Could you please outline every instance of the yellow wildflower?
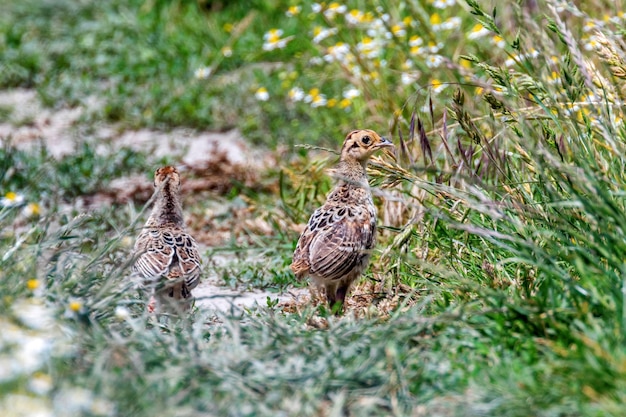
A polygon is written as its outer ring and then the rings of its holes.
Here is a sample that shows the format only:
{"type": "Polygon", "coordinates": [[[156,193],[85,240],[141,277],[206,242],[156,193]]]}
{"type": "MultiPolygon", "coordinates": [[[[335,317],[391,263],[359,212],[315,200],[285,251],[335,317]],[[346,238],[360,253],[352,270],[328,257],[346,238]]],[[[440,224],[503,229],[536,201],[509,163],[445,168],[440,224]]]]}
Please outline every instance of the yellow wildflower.
{"type": "Polygon", "coordinates": [[[82,307],[82,303],[78,301],[71,301],[69,304],[69,309],[74,312],[78,312],[82,307]]]}

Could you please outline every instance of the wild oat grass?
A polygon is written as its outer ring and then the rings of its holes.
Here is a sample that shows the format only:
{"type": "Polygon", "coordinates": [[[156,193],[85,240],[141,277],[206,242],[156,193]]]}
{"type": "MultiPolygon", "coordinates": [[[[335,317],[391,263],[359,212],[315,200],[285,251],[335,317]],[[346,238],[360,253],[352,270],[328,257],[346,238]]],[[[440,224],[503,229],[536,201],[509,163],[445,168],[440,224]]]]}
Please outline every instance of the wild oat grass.
{"type": "Polygon", "coordinates": [[[220,249],[245,259],[247,250],[268,258],[267,262],[236,264],[220,270],[225,281],[279,288],[294,282],[287,268],[299,226],[331,186],[323,170],[335,157],[318,146],[334,148],[354,125],[388,131],[398,148],[395,158],[377,157],[369,168],[383,228],[367,280],[379,280],[389,295],[408,288],[412,295],[387,315],[328,317],[312,304],[286,312],[274,303],[241,317],[196,310],[189,320],[156,321],[145,313],[145,301],[128,278],[131,246],[141,208],[130,205],[84,213],[70,204],[73,198],[96,192],[123,172],[153,172],[150,156],[125,151],[108,158],[84,148],[61,162],[46,154],[3,147],[1,163],[0,256],[0,408],[5,416],[393,415],[448,416],[621,416],[626,399],[625,300],[626,220],[624,202],[625,165],[623,12],[600,0],[576,6],[559,2],[540,2],[489,9],[479,2],[315,3],[256,2],[258,13],[225,2],[223,11],[200,12],[201,3],[167,2],[89,3],[66,0],[57,8],[46,2],[9,2],[9,12],[0,17],[0,55],[7,70],[0,77],[2,87],[37,87],[45,102],[74,104],[105,89],[103,113],[88,120],[122,120],[132,125],[186,125],[217,128],[234,123],[271,146],[309,144],[280,154],[281,166],[269,174],[275,185],[257,189],[235,187],[251,206],[250,212],[266,220],[272,231],[220,249]]]}

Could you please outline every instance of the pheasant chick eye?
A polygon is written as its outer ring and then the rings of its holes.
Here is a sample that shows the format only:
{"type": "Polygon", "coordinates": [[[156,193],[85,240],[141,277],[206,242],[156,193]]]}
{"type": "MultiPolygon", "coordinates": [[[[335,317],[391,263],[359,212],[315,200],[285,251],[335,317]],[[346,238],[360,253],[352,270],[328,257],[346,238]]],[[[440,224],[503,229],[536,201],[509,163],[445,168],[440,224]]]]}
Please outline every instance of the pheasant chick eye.
{"type": "Polygon", "coordinates": [[[299,239],[293,257],[292,270],[299,279],[310,275],[315,285],[324,289],[329,306],[336,314],[340,314],[351,285],[357,280],[368,265],[371,252],[375,246],[376,224],[376,209],[373,203],[366,173],[367,161],[376,151],[385,147],[393,147],[392,143],[371,130],[354,130],[347,135],[342,148],[340,161],[334,172],[337,184],[328,196],[325,204],[312,214],[305,229],[299,239]]]}

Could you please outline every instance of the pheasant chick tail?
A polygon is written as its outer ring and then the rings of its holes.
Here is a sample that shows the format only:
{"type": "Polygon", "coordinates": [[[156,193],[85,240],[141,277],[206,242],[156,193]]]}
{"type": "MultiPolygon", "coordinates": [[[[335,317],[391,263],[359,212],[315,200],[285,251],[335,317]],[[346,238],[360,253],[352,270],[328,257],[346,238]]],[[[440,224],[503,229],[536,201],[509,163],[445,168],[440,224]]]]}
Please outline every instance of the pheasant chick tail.
{"type": "Polygon", "coordinates": [[[153,287],[154,298],[150,302],[149,309],[157,308],[176,313],[188,311],[192,303],[191,292],[200,282],[201,261],[196,240],[185,230],[180,193],[180,176],[177,169],[170,166],[156,169],[154,183],[156,194],[154,206],[146,223],[135,242],[134,251],[136,258],[133,268],[133,273],[140,277],[144,283],[153,287]]]}
{"type": "Polygon", "coordinates": [[[299,239],[293,257],[291,269],[299,279],[309,275],[316,286],[324,288],[329,305],[337,315],[341,313],[345,299],[352,284],[357,280],[368,265],[371,252],[375,245],[376,229],[376,212],[366,173],[366,167],[369,159],[377,150],[394,147],[390,141],[371,130],[354,130],[346,136],[341,152],[340,160],[333,173],[337,183],[328,196],[326,202],[312,214],[305,229],[299,239]]]}

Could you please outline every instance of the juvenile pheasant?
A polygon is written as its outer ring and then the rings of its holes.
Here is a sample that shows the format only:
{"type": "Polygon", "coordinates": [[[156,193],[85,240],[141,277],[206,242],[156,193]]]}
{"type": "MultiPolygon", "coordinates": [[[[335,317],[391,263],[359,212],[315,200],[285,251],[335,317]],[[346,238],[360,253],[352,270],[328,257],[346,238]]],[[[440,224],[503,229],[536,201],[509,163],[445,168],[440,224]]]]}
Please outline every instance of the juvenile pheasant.
{"type": "Polygon", "coordinates": [[[185,312],[191,308],[191,290],[197,286],[200,280],[201,262],[196,241],[186,232],[183,219],[182,206],[180,199],[180,177],[177,168],[167,166],[156,170],[154,184],[157,193],[153,209],[147,221],[135,243],[134,250],[136,260],[132,271],[146,282],[153,286],[155,298],[151,298],[148,309],[155,310],[154,301],[158,310],[164,309],[176,313],[185,312]]]}
{"type": "Polygon", "coordinates": [[[327,301],[336,314],[340,314],[347,294],[352,284],[361,274],[368,265],[371,252],[375,245],[376,225],[376,212],[366,174],[366,166],[369,159],[378,149],[394,146],[390,141],[371,130],[354,130],[347,135],[342,148],[340,161],[333,173],[338,182],[327,198],[326,203],[314,212],[299,239],[293,257],[292,270],[299,279],[309,274],[317,286],[325,288],[327,301]]]}

